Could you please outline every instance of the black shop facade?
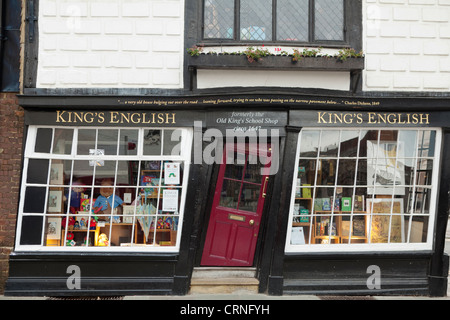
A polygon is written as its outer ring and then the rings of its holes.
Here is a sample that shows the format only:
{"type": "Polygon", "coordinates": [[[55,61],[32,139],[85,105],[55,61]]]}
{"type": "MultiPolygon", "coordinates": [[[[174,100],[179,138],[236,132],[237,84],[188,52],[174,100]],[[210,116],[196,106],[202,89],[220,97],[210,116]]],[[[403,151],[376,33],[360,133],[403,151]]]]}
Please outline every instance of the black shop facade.
{"type": "Polygon", "coordinates": [[[254,270],[260,292],[275,295],[328,294],[364,295],[446,295],[449,256],[443,254],[448,214],[450,171],[450,116],[447,99],[394,97],[319,96],[238,92],[234,95],[175,96],[19,96],[19,102],[25,110],[25,131],[21,185],[15,246],[11,256],[5,295],[15,296],[152,295],[185,295],[189,293],[193,271],[199,268],[246,268],[254,270]]]}

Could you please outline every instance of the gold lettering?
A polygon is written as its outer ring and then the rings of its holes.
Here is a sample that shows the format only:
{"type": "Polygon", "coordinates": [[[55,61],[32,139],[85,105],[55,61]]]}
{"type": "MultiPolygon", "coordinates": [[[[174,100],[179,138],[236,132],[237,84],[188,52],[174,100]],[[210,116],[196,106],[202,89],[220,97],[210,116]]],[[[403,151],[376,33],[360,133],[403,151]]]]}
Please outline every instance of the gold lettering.
{"type": "Polygon", "coordinates": [[[104,117],[104,113],[102,112],[98,114],[99,119],[99,123],[104,123],[105,119],[104,117]]]}
{"type": "Polygon", "coordinates": [[[378,123],[381,123],[382,120],[385,124],[386,122],[386,115],[384,115],[384,119],[382,114],[378,114],[378,123]]]}
{"type": "Polygon", "coordinates": [[[351,114],[345,114],[344,117],[344,121],[346,124],[350,124],[353,123],[353,118],[351,114]],[[347,120],[347,116],[351,117],[349,118],[351,119],[347,120]]]}
{"type": "Polygon", "coordinates": [[[169,117],[172,121],[172,124],[175,124],[176,123],[175,119],[175,115],[177,114],[173,113],[172,113],[171,117],[168,113],[166,116],[166,122],[168,125],[169,121],[169,117]]]}
{"type": "Polygon", "coordinates": [[[357,114],[357,124],[362,124],[363,123],[363,119],[362,114],[357,114]]]}
{"type": "Polygon", "coordinates": [[[130,114],[128,113],[121,113],[121,119],[120,123],[124,123],[124,119],[128,124],[130,121],[130,114]]]}
{"type": "MultiPolygon", "coordinates": [[[[140,123],[141,118],[139,113],[132,113],[130,119],[131,117],[131,122],[135,124],[140,123]],[[139,118],[135,119],[135,117],[136,116],[139,118]]],[[[145,113],[144,116],[145,118],[145,113]]]]}
{"type": "Polygon", "coordinates": [[[87,123],[91,123],[93,122],[93,118],[94,116],[92,112],[88,112],[84,114],[84,121],[87,123]]]}
{"type": "Polygon", "coordinates": [[[420,123],[423,124],[429,124],[429,114],[420,114],[420,123]]]}
{"type": "Polygon", "coordinates": [[[401,119],[405,118],[401,115],[403,114],[398,114],[398,124],[403,124],[407,123],[403,120],[401,119]]]}
{"type": "Polygon", "coordinates": [[[74,114],[74,123],[75,121],[76,123],[78,118],[79,122],[83,122],[83,120],[82,115],[81,115],[76,112],[74,114]]]}
{"type": "Polygon", "coordinates": [[[149,120],[147,120],[147,115],[148,114],[144,113],[142,115],[142,124],[149,124],[152,122],[149,120]]]}
{"type": "Polygon", "coordinates": [[[110,113],[111,115],[110,123],[114,123],[115,124],[119,123],[119,120],[116,118],[120,115],[119,114],[118,112],[112,112],[110,113]]]}
{"type": "Polygon", "coordinates": [[[161,124],[165,123],[164,114],[159,113],[157,117],[158,117],[158,122],[156,123],[161,124]]]}
{"type": "Polygon", "coordinates": [[[368,113],[368,122],[369,124],[373,124],[376,123],[375,118],[375,113],[368,113]]]}
{"type": "Polygon", "coordinates": [[[388,116],[387,114],[387,119],[388,123],[392,124],[395,123],[393,124],[397,123],[397,118],[396,116],[398,115],[394,114],[389,114],[388,116]]]}
{"type": "Polygon", "coordinates": [[[58,123],[60,122],[64,123],[66,122],[63,117],[63,116],[66,112],[67,111],[62,111],[62,112],[58,110],[57,113],[57,118],[56,122],[58,123]]]}
{"type": "Polygon", "coordinates": [[[318,112],[318,122],[319,124],[323,123],[325,124],[327,123],[325,119],[323,119],[323,117],[325,114],[325,112],[318,112]]]}
{"type": "Polygon", "coordinates": [[[412,117],[412,124],[417,124],[419,123],[419,119],[417,114],[413,114],[412,117]]]}
{"type": "Polygon", "coordinates": [[[342,120],[342,113],[341,115],[335,114],[334,117],[335,115],[334,119],[334,123],[338,123],[337,122],[338,119],[340,124],[341,122],[341,125],[343,121],[342,120]]]}

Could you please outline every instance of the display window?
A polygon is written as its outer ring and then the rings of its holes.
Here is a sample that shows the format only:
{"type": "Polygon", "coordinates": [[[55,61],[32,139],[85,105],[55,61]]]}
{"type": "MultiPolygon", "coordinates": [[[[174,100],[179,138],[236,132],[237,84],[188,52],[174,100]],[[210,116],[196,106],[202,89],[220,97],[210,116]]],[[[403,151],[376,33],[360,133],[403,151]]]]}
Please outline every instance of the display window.
{"type": "Polygon", "coordinates": [[[299,135],[296,163],[291,201],[286,247],[286,252],[402,250],[431,250],[435,218],[441,133],[440,129],[430,129],[425,129],[303,129],[299,135]]]}
{"type": "Polygon", "coordinates": [[[171,252],[178,251],[182,226],[192,140],[192,130],[183,128],[170,129],[130,128],[57,128],[29,126],[26,144],[16,246],[16,250],[62,250],[66,251],[89,250],[125,251],[130,250],[167,251],[171,252]]]}

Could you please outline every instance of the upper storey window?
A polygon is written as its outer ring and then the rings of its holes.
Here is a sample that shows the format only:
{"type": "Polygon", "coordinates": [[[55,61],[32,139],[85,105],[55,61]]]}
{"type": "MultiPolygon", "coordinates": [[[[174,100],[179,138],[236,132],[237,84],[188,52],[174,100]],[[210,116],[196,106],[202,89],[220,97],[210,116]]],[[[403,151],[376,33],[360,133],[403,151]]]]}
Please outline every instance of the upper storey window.
{"type": "Polygon", "coordinates": [[[245,42],[284,43],[282,42],[313,44],[342,43],[346,41],[346,0],[203,0],[203,40],[227,42],[245,42]]]}

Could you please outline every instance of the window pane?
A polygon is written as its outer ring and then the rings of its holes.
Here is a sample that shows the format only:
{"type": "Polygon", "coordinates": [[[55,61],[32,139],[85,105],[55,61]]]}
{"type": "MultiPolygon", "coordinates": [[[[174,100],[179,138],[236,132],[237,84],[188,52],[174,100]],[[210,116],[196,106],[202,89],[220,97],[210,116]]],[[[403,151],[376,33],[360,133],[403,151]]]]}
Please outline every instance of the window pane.
{"type": "Polygon", "coordinates": [[[309,0],[277,0],[277,40],[288,41],[308,41],[309,33],[309,0]]]}
{"type": "Polygon", "coordinates": [[[317,157],[317,153],[319,144],[320,135],[320,131],[304,131],[301,135],[300,148],[301,146],[300,153],[300,157],[317,157]]]}
{"type": "Polygon", "coordinates": [[[341,135],[342,134],[340,146],[340,157],[356,157],[358,152],[358,144],[360,131],[342,131],[341,135]]]}
{"type": "Polygon", "coordinates": [[[119,155],[137,155],[138,137],[138,130],[129,130],[121,129],[120,132],[119,151],[119,155]]]}
{"type": "Polygon", "coordinates": [[[261,184],[261,178],[262,180],[261,172],[262,166],[259,162],[256,155],[249,155],[245,170],[244,179],[247,182],[249,182],[261,184]]]}
{"type": "Polygon", "coordinates": [[[67,185],[70,183],[72,167],[72,161],[70,160],[51,160],[50,175],[50,179],[49,184],[52,185],[62,185],[66,184],[67,185]]]}
{"type": "Polygon", "coordinates": [[[145,130],[144,133],[144,143],[143,154],[146,155],[161,155],[161,130],[145,130]]]}
{"type": "Polygon", "coordinates": [[[321,141],[320,153],[319,155],[323,157],[337,157],[338,155],[339,142],[340,136],[340,132],[336,130],[335,132],[334,130],[328,131],[328,130],[322,132],[321,141]]]}
{"type": "Polygon", "coordinates": [[[89,150],[95,149],[96,131],[95,129],[79,129],[78,132],[78,137],[77,154],[80,155],[90,155],[89,150]]]}
{"type": "Polygon", "coordinates": [[[344,7],[343,0],[315,0],[315,40],[344,40],[344,7]]]}
{"type": "Polygon", "coordinates": [[[234,35],[233,26],[234,28],[234,0],[204,0],[204,38],[209,39],[217,38],[218,39],[233,39],[234,35]]]}
{"type": "Polygon", "coordinates": [[[63,205],[63,188],[50,188],[49,190],[47,204],[47,213],[53,213],[51,214],[58,213],[63,213],[64,208],[63,205]]]}
{"type": "Polygon", "coordinates": [[[73,166],[74,166],[73,170],[73,174],[72,181],[76,181],[83,185],[87,186],[91,186],[93,182],[93,172],[96,162],[92,162],[87,160],[75,160],[73,166]]]}
{"type": "Polygon", "coordinates": [[[67,155],[71,154],[73,137],[73,130],[71,129],[55,129],[53,144],[53,149],[52,153],[55,154],[63,154],[67,155]]]}
{"type": "Polygon", "coordinates": [[[163,155],[174,155],[172,156],[180,155],[181,151],[181,131],[179,130],[164,130],[164,138],[163,155]]]}
{"type": "Polygon", "coordinates": [[[220,206],[235,209],[237,209],[241,184],[240,182],[231,181],[226,179],[223,181],[222,192],[221,190],[220,206]]]}
{"type": "Polygon", "coordinates": [[[98,130],[98,135],[97,150],[102,150],[103,154],[106,155],[117,155],[118,132],[118,131],[119,130],[98,130]]]}
{"type": "MultiPolygon", "coordinates": [[[[29,162],[28,166],[27,179],[27,183],[44,184],[48,183],[47,182],[48,176],[49,160],[45,159],[30,159],[29,162]]],[[[62,176],[62,171],[61,174],[62,176]]]]}
{"type": "Polygon", "coordinates": [[[43,217],[31,216],[26,216],[22,218],[21,236],[20,243],[22,245],[40,245],[41,243],[42,232],[43,224],[43,217]]]}
{"type": "Polygon", "coordinates": [[[429,217],[413,217],[412,221],[411,222],[409,240],[410,243],[425,243],[427,240],[429,217]]]}
{"type": "Polygon", "coordinates": [[[341,159],[339,162],[339,172],[338,176],[337,185],[354,185],[355,174],[356,166],[356,160],[354,159],[341,159]]]}
{"type": "Polygon", "coordinates": [[[46,188],[44,187],[28,187],[26,188],[25,197],[25,201],[24,205],[23,212],[28,213],[43,213],[44,211],[46,192],[46,188]]]}
{"type": "Polygon", "coordinates": [[[138,166],[139,168],[139,162],[137,161],[118,161],[117,180],[117,185],[124,185],[137,186],[137,182],[139,177],[138,166]]]}
{"type": "Polygon", "coordinates": [[[436,132],[434,131],[420,131],[419,133],[418,152],[418,156],[421,157],[433,157],[435,152],[436,132]]]}
{"type": "Polygon", "coordinates": [[[272,40],[272,0],[241,0],[240,15],[240,40],[263,41],[268,41],[272,40]]]}
{"type": "Polygon", "coordinates": [[[258,202],[261,186],[259,185],[250,184],[246,183],[243,183],[243,184],[240,201],[239,206],[239,210],[241,210],[255,212],[257,211],[258,202]]]}
{"type": "Polygon", "coordinates": [[[36,141],[35,148],[35,152],[48,153],[50,153],[51,144],[53,131],[52,129],[44,128],[39,128],[37,131],[36,141]]]}
{"type": "Polygon", "coordinates": [[[398,137],[399,151],[399,156],[401,156],[407,158],[412,158],[416,156],[417,136],[417,131],[399,131],[398,137]]]}
{"type": "Polygon", "coordinates": [[[111,182],[114,186],[115,182],[116,170],[117,165],[117,161],[102,161],[102,165],[97,165],[95,168],[95,184],[97,185],[101,185],[103,181],[107,180],[111,182]]]}

